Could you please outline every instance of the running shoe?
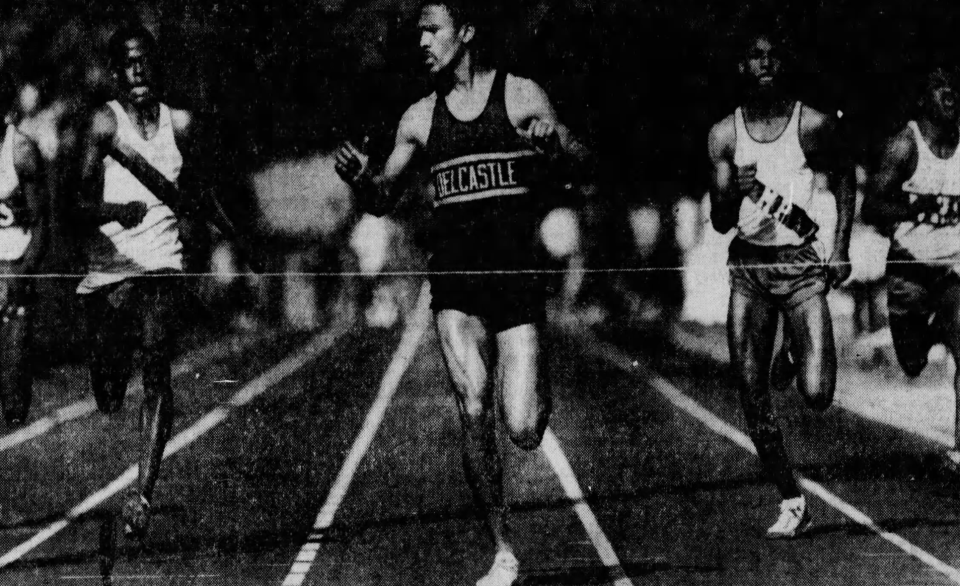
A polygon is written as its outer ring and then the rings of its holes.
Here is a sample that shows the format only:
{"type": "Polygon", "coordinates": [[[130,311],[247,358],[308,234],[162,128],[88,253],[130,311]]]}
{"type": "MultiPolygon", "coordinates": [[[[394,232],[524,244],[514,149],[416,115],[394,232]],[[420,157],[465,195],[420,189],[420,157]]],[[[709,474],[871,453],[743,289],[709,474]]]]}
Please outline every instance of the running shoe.
{"type": "Polygon", "coordinates": [[[149,501],[141,493],[134,493],[128,499],[124,505],[122,512],[122,516],[124,523],[124,532],[127,537],[133,539],[141,540],[145,537],[150,520],[151,508],[149,501]]]}
{"type": "Polygon", "coordinates": [[[487,575],[477,581],[477,586],[510,586],[517,580],[519,564],[517,559],[512,553],[505,551],[501,551],[496,556],[493,564],[487,575]]]}
{"type": "Polygon", "coordinates": [[[780,507],[780,515],[776,523],[767,530],[766,537],[769,539],[790,539],[794,538],[807,529],[811,524],[812,520],[806,506],[805,498],[802,496],[791,499],[786,499],[781,502],[780,507]]]}

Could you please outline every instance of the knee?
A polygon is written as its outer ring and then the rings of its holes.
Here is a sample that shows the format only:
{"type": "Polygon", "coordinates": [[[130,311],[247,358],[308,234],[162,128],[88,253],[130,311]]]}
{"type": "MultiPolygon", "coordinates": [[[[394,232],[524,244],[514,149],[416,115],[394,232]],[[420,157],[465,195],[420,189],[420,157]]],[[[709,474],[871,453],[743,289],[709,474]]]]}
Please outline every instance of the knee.
{"type": "Polygon", "coordinates": [[[546,427],[546,417],[541,417],[534,421],[526,420],[512,420],[508,416],[506,425],[511,442],[520,449],[526,451],[531,451],[539,447],[546,427]]]}
{"type": "Polygon", "coordinates": [[[829,388],[820,388],[810,392],[804,393],[805,401],[809,408],[817,412],[823,412],[832,404],[833,398],[833,390],[829,388]]]}

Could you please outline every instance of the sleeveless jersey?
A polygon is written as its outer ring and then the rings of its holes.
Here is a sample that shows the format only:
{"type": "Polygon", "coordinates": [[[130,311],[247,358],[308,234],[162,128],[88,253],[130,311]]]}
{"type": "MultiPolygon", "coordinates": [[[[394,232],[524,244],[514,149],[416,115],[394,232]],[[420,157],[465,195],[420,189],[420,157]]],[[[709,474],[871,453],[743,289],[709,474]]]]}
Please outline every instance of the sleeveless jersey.
{"type": "MultiPolygon", "coordinates": [[[[764,211],[761,206],[781,214],[798,205],[815,223],[823,213],[823,205],[814,198],[814,174],[808,165],[800,141],[800,123],[802,104],[797,101],[787,126],[779,137],[772,141],[762,142],[754,140],[747,130],[742,108],[737,108],[735,112],[736,140],[734,162],[737,167],[756,165],[756,179],[766,187],[763,195],[757,203],[746,197],[741,201],[739,213],[739,237],[748,242],[763,246],[801,245],[806,241],[801,236],[778,220],[770,213],[764,211]],[[748,232],[744,225],[746,220],[759,212],[765,217],[748,232]]],[[[818,251],[823,255],[825,251],[818,251]]]]}
{"type": "MultiPolygon", "coordinates": [[[[960,145],[949,159],[941,159],[932,152],[914,120],[907,125],[913,130],[918,156],[916,169],[911,178],[902,184],[902,191],[909,196],[935,196],[944,212],[948,213],[960,204],[960,145]]],[[[905,252],[912,258],[922,261],[953,261],[960,267],[960,225],[941,225],[910,221],[898,223],[892,238],[892,247],[905,252]]]]}
{"type": "MultiPolygon", "coordinates": [[[[116,220],[100,226],[98,235],[88,245],[90,272],[78,288],[79,293],[89,293],[99,288],[149,271],[182,270],[182,246],[172,210],[165,205],[128,170],[108,155],[105,159],[104,198],[105,203],[121,204],[138,201],[147,204],[147,214],[139,225],[125,230],[116,220]]],[[[118,140],[136,151],[168,180],[174,183],[178,179],[183,160],[176,145],[170,109],[161,103],[157,133],[149,140],[145,140],[129,118],[123,107],[115,100],[107,104],[116,114],[118,140]]]]}
{"type": "Polygon", "coordinates": [[[27,205],[21,189],[14,162],[15,135],[17,131],[14,126],[8,124],[2,146],[0,150],[0,261],[14,261],[22,258],[31,239],[29,227],[30,220],[27,205]]]}
{"type": "Polygon", "coordinates": [[[425,152],[432,176],[434,189],[433,207],[435,224],[440,224],[441,231],[455,230],[464,226],[474,226],[495,218],[509,221],[511,214],[522,214],[537,207],[537,169],[541,158],[517,132],[508,117],[506,106],[506,73],[498,71],[495,75],[487,102],[481,113],[474,120],[465,122],[454,117],[442,96],[437,97],[425,152]]]}

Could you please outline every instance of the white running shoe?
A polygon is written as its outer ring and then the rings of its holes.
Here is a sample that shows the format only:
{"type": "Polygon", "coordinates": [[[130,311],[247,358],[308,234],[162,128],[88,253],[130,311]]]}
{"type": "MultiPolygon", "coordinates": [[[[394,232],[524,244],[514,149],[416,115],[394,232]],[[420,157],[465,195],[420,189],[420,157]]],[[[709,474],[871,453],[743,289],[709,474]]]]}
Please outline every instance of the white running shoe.
{"type": "Polygon", "coordinates": [[[477,586],[510,586],[517,580],[518,576],[519,563],[516,557],[512,553],[505,551],[501,551],[496,556],[493,564],[487,575],[477,581],[477,586]]]}
{"type": "Polygon", "coordinates": [[[807,509],[804,496],[800,496],[792,499],[786,499],[781,502],[780,507],[780,515],[776,523],[767,530],[766,537],[769,539],[790,539],[797,536],[809,527],[812,521],[811,517],[807,509]]]}

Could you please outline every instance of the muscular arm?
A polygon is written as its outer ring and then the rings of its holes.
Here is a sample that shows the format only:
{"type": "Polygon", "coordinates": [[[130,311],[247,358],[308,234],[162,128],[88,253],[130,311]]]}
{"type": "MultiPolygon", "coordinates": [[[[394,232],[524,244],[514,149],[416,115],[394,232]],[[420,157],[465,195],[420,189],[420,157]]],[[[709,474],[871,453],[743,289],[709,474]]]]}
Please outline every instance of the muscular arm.
{"type": "Polygon", "coordinates": [[[77,204],[77,209],[83,222],[96,227],[122,218],[126,212],[128,204],[118,204],[106,203],[103,198],[104,182],[104,167],[103,160],[116,141],[117,123],[115,114],[108,108],[104,107],[94,113],[84,140],[81,187],[77,204]]]}
{"type": "Polygon", "coordinates": [[[44,161],[37,144],[24,135],[17,133],[14,144],[14,165],[31,219],[31,238],[30,243],[19,263],[19,272],[34,275],[48,246],[49,234],[49,199],[48,178],[44,170],[44,161]]]}
{"type": "MultiPolygon", "coordinates": [[[[511,122],[521,135],[529,137],[531,125],[538,120],[551,125],[556,133],[556,144],[559,149],[559,154],[563,154],[581,173],[592,173],[595,169],[596,162],[591,152],[571,131],[568,127],[559,121],[556,113],[545,91],[535,81],[510,75],[507,79],[507,112],[511,122]]],[[[558,153],[547,152],[555,157],[558,153]]]]}
{"type": "Polygon", "coordinates": [[[735,227],[737,222],[741,198],[737,189],[734,170],[733,155],[735,144],[735,131],[732,116],[714,125],[708,136],[708,150],[711,166],[710,198],[711,206],[711,220],[715,230],[721,233],[725,233],[735,227]]]}
{"type": "Polygon", "coordinates": [[[835,231],[833,256],[838,259],[848,259],[849,243],[855,207],[856,191],[855,193],[856,178],[852,155],[846,141],[835,119],[811,108],[803,107],[803,125],[801,129],[801,145],[811,168],[826,175],[830,191],[835,195],[838,215],[835,231]]]}
{"type": "Polygon", "coordinates": [[[394,193],[398,181],[411,162],[420,147],[426,143],[425,134],[429,132],[433,102],[428,98],[417,103],[407,110],[400,121],[393,149],[381,173],[377,175],[368,172],[368,163],[364,155],[348,144],[342,150],[353,151],[353,156],[360,160],[361,169],[352,177],[343,177],[353,189],[360,209],[377,216],[383,216],[393,211],[398,203],[398,194],[394,193]]]}
{"type": "Polygon", "coordinates": [[[885,233],[893,224],[913,219],[914,215],[906,198],[902,197],[902,184],[912,176],[916,168],[918,156],[915,142],[909,128],[905,129],[885,142],[879,160],[873,165],[868,178],[862,209],[862,214],[864,221],[877,227],[885,233]]]}

